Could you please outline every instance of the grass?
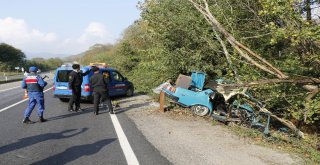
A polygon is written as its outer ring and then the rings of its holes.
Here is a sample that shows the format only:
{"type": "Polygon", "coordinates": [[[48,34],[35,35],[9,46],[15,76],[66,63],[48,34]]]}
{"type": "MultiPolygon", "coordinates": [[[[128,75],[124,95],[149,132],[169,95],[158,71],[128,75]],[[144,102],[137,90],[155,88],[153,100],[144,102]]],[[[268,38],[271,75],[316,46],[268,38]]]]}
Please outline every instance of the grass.
{"type": "MultiPolygon", "coordinates": [[[[284,133],[279,131],[271,131],[270,136],[266,136],[261,132],[257,130],[249,128],[243,127],[233,124],[230,126],[225,126],[235,132],[238,136],[249,139],[255,144],[256,144],[271,148],[298,155],[300,157],[304,160],[306,164],[311,165],[316,165],[320,164],[320,151],[316,150],[317,144],[320,144],[320,135],[315,135],[305,134],[305,139],[299,139],[288,133],[284,133]]],[[[219,125],[225,125],[215,120],[211,121],[212,126],[219,125]]],[[[159,95],[154,95],[153,93],[153,97],[155,101],[159,101],[159,95]]],[[[176,108],[180,109],[174,105],[169,104],[169,108],[172,110],[176,108]]],[[[165,102],[168,103],[168,100],[165,102]]]]}
{"type": "Polygon", "coordinates": [[[302,158],[305,162],[307,164],[320,164],[320,151],[316,150],[317,145],[320,141],[320,137],[317,135],[305,135],[305,139],[299,139],[287,133],[285,133],[277,131],[272,131],[270,136],[264,136],[263,133],[253,129],[241,127],[239,126],[228,127],[238,135],[245,138],[249,138],[254,144],[256,144],[269,147],[280,150],[290,153],[296,154],[302,158]]]}
{"type": "Polygon", "coordinates": [[[22,81],[22,78],[18,78],[20,79],[13,79],[6,81],[5,80],[1,81],[0,80],[0,84],[8,83],[11,82],[22,81]]]}
{"type": "Polygon", "coordinates": [[[0,76],[5,76],[3,75],[7,76],[20,75],[24,73],[20,72],[0,72],[0,76]]]}

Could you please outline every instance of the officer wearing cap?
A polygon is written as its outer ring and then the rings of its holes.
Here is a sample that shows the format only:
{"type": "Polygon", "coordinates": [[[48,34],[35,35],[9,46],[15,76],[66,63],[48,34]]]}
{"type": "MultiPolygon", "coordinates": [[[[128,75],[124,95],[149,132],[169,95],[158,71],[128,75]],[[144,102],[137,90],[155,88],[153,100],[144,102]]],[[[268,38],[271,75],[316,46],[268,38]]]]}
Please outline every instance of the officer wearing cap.
{"type": "Polygon", "coordinates": [[[90,83],[92,88],[93,88],[94,106],[94,114],[97,115],[99,114],[99,104],[100,100],[105,101],[108,107],[110,114],[114,114],[113,108],[111,102],[111,100],[108,95],[108,89],[107,87],[108,83],[107,81],[101,73],[99,73],[99,68],[95,67],[92,67],[92,72],[93,70],[94,74],[91,78],[90,76],[90,83]]]}
{"type": "Polygon", "coordinates": [[[29,68],[29,72],[31,72],[23,79],[22,84],[22,88],[27,90],[29,99],[28,107],[25,110],[24,114],[24,118],[23,123],[29,124],[33,123],[29,118],[36,104],[38,104],[38,110],[39,122],[44,122],[47,120],[45,119],[44,119],[43,115],[45,107],[44,104],[44,96],[43,89],[47,84],[48,83],[44,81],[40,75],[37,75],[38,68],[34,66],[33,66],[29,68]]]}
{"type": "Polygon", "coordinates": [[[72,67],[73,69],[74,70],[69,73],[69,89],[73,90],[72,91],[72,96],[70,100],[69,101],[68,111],[77,111],[81,110],[80,106],[81,92],[81,85],[83,81],[83,76],[85,76],[90,73],[90,70],[89,70],[84,73],[82,73],[80,69],[80,65],[78,64],[73,64],[72,67]],[[75,104],[75,109],[73,109],[73,105],[75,104]]]}

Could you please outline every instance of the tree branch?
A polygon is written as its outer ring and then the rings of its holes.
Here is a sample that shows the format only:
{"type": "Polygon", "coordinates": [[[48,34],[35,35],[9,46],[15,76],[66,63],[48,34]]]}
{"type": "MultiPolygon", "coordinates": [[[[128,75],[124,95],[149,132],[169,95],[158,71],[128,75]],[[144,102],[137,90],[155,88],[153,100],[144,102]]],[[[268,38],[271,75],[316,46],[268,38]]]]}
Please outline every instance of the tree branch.
{"type": "Polygon", "coordinates": [[[207,21],[212,25],[215,30],[221,33],[226,37],[228,42],[240,53],[240,55],[244,57],[256,66],[261,69],[271,74],[275,75],[279,78],[286,78],[289,77],[283,74],[283,73],[268,62],[263,58],[236,40],[231,34],[226,31],[223,27],[216,19],[212,14],[210,11],[208,4],[206,0],[202,0],[203,4],[194,2],[194,0],[189,0],[195,7],[197,10],[205,16],[207,21]],[[264,66],[259,64],[240,49],[241,48],[262,62],[273,70],[273,71],[264,66]]]}
{"type": "Polygon", "coordinates": [[[241,84],[233,83],[235,84],[221,84],[221,86],[226,87],[248,87],[262,85],[268,84],[281,83],[291,83],[304,85],[311,84],[315,85],[320,84],[320,79],[312,78],[306,78],[302,79],[271,79],[263,80],[248,82],[244,82],[241,84]]]}

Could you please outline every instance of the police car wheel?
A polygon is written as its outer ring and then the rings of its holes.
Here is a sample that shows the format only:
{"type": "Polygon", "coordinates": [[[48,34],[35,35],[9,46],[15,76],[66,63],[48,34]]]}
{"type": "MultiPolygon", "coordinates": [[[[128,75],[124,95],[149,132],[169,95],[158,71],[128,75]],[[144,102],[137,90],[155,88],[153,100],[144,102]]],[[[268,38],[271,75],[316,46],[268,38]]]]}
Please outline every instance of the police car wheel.
{"type": "Polygon", "coordinates": [[[129,96],[133,96],[134,90],[132,88],[128,88],[130,89],[127,89],[126,94],[126,96],[131,97],[129,96]]]}
{"type": "Polygon", "coordinates": [[[61,102],[68,102],[69,100],[69,98],[59,98],[61,102]]]}

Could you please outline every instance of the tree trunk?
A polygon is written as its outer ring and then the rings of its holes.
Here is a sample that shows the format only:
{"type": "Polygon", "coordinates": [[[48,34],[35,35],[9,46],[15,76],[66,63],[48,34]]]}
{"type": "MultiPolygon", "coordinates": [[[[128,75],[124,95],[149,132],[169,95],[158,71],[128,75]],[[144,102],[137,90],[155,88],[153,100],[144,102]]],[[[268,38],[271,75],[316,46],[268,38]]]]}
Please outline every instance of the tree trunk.
{"type": "Polygon", "coordinates": [[[277,116],[273,114],[268,110],[266,108],[262,108],[261,110],[260,108],[260,111],[269,113],[270,115],[270,116],[279,121],[286,126],[292,130],[293,130],[296,135],[301,138],[304,138],[304,133],[297,128],[293,123],[284,119],[280,118],[277,116]]]}
{"type": "Polygon", "coordinates": [[[232,61],[230,57],[230,55],[228,51],[226,46],[223,41],[220,37],[218,33],[214,30],[215,35],[223,49],[225,55],[230,68],[233,72],[238,83],[241,83],[241,81],[238,74],[237,70],[233,65],[232,61]]]}
{"type": "Polygon", "coordinates": [[[263,80],[248,82],[244,82],[241,84],[236,84],[238,83],[232,84],[221,84],[221,86],[226,87],[249,87],[253,86],[269,84],[280,83],[291,83],[304,85],[311,84],[315,85],[320,84],[320,79],[312,78],[301,78],[299,79],[271,79],[263,80]]]}
{"type": "Polygon", "coordinates": [[[311,21],[312,20],[311,5],[311,0],[305,0],[305,4],[306,16],[306,20],[311,21]]]}
{"type": "MultiPolygon", "coordinates": [[[[282,123],[282,124],[286,126],[293,131],[296,135],[297,136],[300,138],[304,138],[304,133],[297,128],[293,123],[287,120],[280,118],[279,117],[275,115],[267,109],[264,107],[260,107],[258,106],[260,112],[263,112],[269,114],[270,116],[271,117],[277,120],[282,123]]],[[[255,106],[255,103],[252,102],[247,100],[247,102],[253,106],[255,106]]]]}
{"type": "Polygon", "coordinates": [[[310,109],[309,103],[311,102],[313,97],[317,95],[320,91],[318,86],[316,85],[304,85],[303,88],[309,91],[310,91],[310,92],[305,99],[304,108],[305,106],[304,117],[304,121],[305,123],[307,119],[307,115],[310,109]]]}
{"type": "Polygon", "coordinates": [[[228,42],[238,51],[240,55],[246,59],[251,63],[257,67],[271,74],[275,75],[279,78],[286,78],[288,77],[275,67],[260,56],[247,47],[236,40],[231,34],[227,32],[224,28],[211,13],[208,6],[207,0],[202,0],[202,3],[196,3],[195,0],[189,0],[195,7],[206,19],[209,23],[213,26],[214,30],[219,32],[224,36],[225,36],[228,42]],[[242,49],[262,62],[265,65],[261,65],[256,61],[251,58],[245,53],[241,50],[242,49]]]}

